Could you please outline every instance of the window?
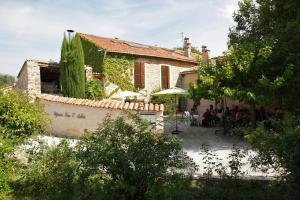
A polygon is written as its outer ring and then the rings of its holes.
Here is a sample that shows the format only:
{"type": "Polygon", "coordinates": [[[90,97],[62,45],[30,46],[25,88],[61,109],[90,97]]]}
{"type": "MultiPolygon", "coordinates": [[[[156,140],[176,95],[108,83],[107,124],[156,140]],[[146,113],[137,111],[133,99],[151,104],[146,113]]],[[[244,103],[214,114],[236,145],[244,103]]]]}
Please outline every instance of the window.
{"type": "Polygon", "coordinates": [[[166,89],[170,88],[170,78],[169,67],[167,66],[161,66],[161,85],[163,89],[166,89]]]}
{"type": "Polygon", "coordinates": [[[135,62],[134,65],[134,84],[135,88],[139,89],[143,89],[145,86],[145,67],[144,63],[140,62],[135,62]]]}

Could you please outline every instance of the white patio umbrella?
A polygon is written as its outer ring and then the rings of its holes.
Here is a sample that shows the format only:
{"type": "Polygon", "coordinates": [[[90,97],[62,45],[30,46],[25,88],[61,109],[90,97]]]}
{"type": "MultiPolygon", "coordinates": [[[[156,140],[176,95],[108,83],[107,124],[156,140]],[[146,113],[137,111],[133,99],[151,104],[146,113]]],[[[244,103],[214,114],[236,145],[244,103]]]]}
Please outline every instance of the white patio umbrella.
{"type": "MultiPolygon", "coordinates": [[[[187,94],[189,94],[187,90],[181,88],[173,87],[174,88],[167,89],[157,92],[151,95],[154,95],[152,96],[165,95],[174,95],[175,102],[175,106],[177,106],[177,96],[189,95],[187,94]]],[[[176,129],[171,133],[176,134],[182,132],[178,130],[177,117],[177,108],[175,108],[175,115],[176,129]]]]}
{"type": "Polygon", "coordinates": [[[142,94],[135,92],[124,90],[125,91],[118,92],[111,96],[113,97],[110,98],[115,99],[123,99],[132,97],[136,97],[143,96],[142,94]]]}

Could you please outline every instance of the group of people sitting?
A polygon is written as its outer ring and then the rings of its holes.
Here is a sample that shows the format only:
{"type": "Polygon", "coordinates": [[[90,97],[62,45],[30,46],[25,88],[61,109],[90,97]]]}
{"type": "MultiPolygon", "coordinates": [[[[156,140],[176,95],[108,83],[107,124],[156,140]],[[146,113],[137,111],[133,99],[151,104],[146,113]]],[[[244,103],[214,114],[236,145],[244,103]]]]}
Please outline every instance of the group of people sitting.
{"type": "MultiPolygon", "coordinates": [[[[251,123],[250,117],[250,113],[249,109],[245,108],[239,108],[238,106],[234,106],[231,110],[229,107],[224,107],[223,101],[218,101],[214,109],[214,106],[212,105],[209,106],[202,115],[201,125],[205,127],[222,126],[230,126],[228,127],[237,126],[249,126],[249,123],[251,123]]],[[[267,115],[268,115],[263,106],[260,107],[260,108],[255,111],[255,117],[256,121],[262,121],[266,119],[267,119],[267,115]]],[[[192,121],[191,125],[200,125],[200,121],[194,122],[193,120],[193,116],[198,116],[198,120],[199,119],[199,115],[197,109],[197,105],[194,105],[191,110],[191,113],[190,111],[192,121]]]]}
{"type": "MultiPolygon", "coordinates": [[[[203,116],[202,122],[202,126],[208,127],[210,126],[214,126],[218,123],[222,124],[223,123],[224,113],[224,109],[223,104],[219,103],[216,106],[215,110],[213,106],[214,105],[210,105],[210,107],[203,113],[202,118],[203,116]]],[[[228,107],[226,109],[230,110],[228,108],[228,107]]]]}

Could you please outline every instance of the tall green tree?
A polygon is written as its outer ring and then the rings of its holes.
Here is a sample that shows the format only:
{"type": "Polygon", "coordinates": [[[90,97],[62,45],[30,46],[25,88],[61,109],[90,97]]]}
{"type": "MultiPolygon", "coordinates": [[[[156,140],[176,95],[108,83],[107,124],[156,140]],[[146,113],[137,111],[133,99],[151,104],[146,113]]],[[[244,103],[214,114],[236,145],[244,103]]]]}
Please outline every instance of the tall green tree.
{"type": "Polygon", "coordinates": [[[78,35],[68,41],[65,37],[62,44],[61,52],[60,69],[60,77],[62,88],[63,95],[68,97],[83,98],[85,97],[85,76],[84,59],[81,41],[78,35]]]}

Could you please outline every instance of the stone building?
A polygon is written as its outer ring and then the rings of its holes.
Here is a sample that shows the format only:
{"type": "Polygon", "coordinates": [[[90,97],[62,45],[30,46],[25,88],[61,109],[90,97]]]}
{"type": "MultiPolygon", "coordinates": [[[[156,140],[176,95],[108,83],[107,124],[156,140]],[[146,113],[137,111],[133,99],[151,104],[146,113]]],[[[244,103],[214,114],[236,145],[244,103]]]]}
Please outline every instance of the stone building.
{"type": "Polygon", "coordinates": [[[77,33],[81,38],[83,46],[86,64],[92,66],[95,76],[100,75],[99,78],[103,81],[103,85],[105,85],[106,94],[109,94],[117,88],[125,89],[120,85],[117,82],[108,72],[108,68],[105,64],[105,60],[112,58],[133,59],[132,65],[127,72],[128,72],[128,80],[130,80],[133,86],[141,92],[148,95],[155,89],[160,88],[166,89],[171,87],[178,86],[180,73],[183,70],[197,66],[197,59],[202,55],[198,55],[191,52],[191,44],[188,37],[184,39],[182,50],[175,50],[154,46],[147,45],[123,40],[116,38],[109,38],[87,34],[77,33]],[[96,52],[101,59],[96,63],[91,61],[96,52]],[[97,64],[101,65],[96,68],[97,64]]]}
{"type": "MultiPolygon", "coordinates": [[[[187,89],[190,83],[197,80],[198,60],[205,61],[209,59],[208,53],[209,51],[206,46],[202,46],[202,51],[198,54],[192,53],[192,47],[189,38],[184,38],[182,50],[175,50],[132,42],[115,38],[109,38],[87,34],[79,33],[75,33],[81,37],[84,52],[84,56],[86,67],[86,80],[93,78],[100,79],[105,90],[107,96],[109,96],[118,89],[127,89],[122,86],[122,82],[126,82],[141,93],[148,97],[154,89],[160,88],[165,89],[170,88],[175,86],[187,89]],[[113,61],[121,61],[122,66],[114,65],[113,61]],[[116,71],[110,72],[111,68],[115,68],[116,71]],[[128,66],[124,68],[123,64],[128,66]]],[[[47,62],[35,60],[26,60],[23,65],[19,73],[16,88],[26,90],[30,96],[34,97],[43,93],[56,94],[60,94],[59,69],[58,63],[52,62],[47,62]]],[[[189,110],[193,104],[193,100],[180,101],[180,111],[189,110]]]]}

